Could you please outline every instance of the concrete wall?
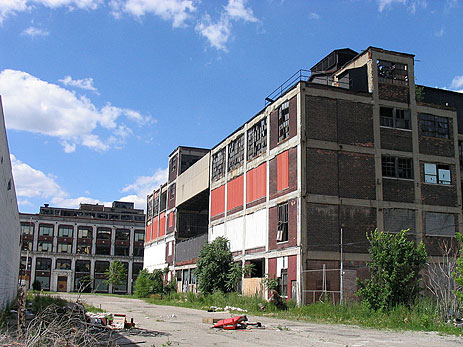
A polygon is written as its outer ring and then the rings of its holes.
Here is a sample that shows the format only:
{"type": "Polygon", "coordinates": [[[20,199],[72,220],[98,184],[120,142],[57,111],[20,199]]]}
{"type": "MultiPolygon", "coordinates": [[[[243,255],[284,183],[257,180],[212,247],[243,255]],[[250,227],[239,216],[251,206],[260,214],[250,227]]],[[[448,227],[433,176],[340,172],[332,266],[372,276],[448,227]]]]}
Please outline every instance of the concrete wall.
{"type": "Polygon", "coordinates": [[[149,270],[151,273],[155,269],[162,269],[167,266],[166,259],[166,244],[165,240],[160,241],[162,242],[156,243],[152,243],[145,246],[144,255],[144,268],[149,270]]]}
{"type": "Polygon", "coordinates": [[[0,100],[0,310],[13,301],[16,295],[17,289],[20,252],[20,230],[19,217],[15,189],[12,174],[12,170],[4,120],[2,105],[0,100]]]}
{"type": "Polygon", "coordinates": [[[178,206],[206,189],[209,188],[209,172],[210,154],[208,153],[202,158],[183,173],[177,178],[176,189],[177,189],[176,196],[176,206],[178,206]]]}

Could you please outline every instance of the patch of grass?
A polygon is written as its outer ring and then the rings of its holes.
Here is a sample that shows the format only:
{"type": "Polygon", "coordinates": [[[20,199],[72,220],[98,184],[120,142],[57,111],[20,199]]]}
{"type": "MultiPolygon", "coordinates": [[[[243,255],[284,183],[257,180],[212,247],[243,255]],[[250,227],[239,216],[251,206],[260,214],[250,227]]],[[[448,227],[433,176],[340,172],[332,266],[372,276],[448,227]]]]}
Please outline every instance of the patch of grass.
{"type": "Polygon", "coordinates": [[[282,319],[308,321],[322,323],[355,325],[378,329],[408,330],[417,331],[434,331],[445,334],[450,334],[459,336],[463,335],[463,329],[454,326],[441,321],[433,302],[423,299],[413,307],[397,306],[389,312],[373,311],[361,303],[348,303],[341,305],[337,305],[330,303],[316,303],[300,307],[293,302],[288,303],[288,310],[279,310],[273,305],[258,297],[247,297],[234,293],[215,292],[209,295],[189,293],[174,293],[158,298],[149,298],[143,299],[148,303],[192,308],[206,310],[213,306],[221,307],[230,306],[237,307],[247,310],[247,314],[259,316],[269,316],[282,319]],[[260,309],[259,304],[266,306],[264,312],[260,309]]]}
{"type": "Polygon", "coordinates": [[[32,303],[32,310],[34,313],[38,313],[42,311],[47,307],[53,304],[61,308],[65,306],[68,302],[61,298],[52,296],[47,294],[28,292],[27,294],[26,301],[32,303]]]}

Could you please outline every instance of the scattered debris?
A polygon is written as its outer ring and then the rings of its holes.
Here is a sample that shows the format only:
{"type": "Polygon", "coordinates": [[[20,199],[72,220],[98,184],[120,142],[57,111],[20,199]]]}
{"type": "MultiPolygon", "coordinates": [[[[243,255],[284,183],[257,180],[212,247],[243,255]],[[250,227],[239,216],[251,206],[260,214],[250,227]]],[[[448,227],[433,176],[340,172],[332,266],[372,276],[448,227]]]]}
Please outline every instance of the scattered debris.
{"type": "Polygon", "coordinates": [[[225,319],[218,320],[217,323],[215,318],[209,318],[203,317],[203,323],[212,321],[214,325],[213,324],[212,328],[219,328],[227,330],[245,329],[260,328],[264,328],[260,322],[249,322],[246,315],[237,316],[225,319]]]}
{"type": "Polygon", "coordinates": [[[215,306],[211,306],[208,310],[208,312],[229,311],[247,312],[248,312],[247,310],[243,309],[242,309],[238,307],[228,306],[228,305],[223,308],[215,306]]]}

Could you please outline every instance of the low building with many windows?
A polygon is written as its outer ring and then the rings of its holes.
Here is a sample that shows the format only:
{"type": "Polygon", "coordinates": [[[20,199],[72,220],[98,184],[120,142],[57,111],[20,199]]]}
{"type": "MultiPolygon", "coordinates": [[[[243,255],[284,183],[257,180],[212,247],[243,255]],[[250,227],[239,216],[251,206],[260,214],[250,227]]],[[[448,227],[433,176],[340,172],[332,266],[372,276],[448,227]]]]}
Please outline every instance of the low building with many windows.
{"type": "Polygon", "coordinates": [[[22,243],[20,275],[30,288],[35,281],[40,282],[41,289],[56,291],[88,291],[131,294],[133,290],[133,285],[143,265],[144,224],[145,216],[143,210],[134,209],[134,203],[114,201],[111,208],[96,204],[81,204],[79,209],[55,208],[45,204],[38,214],[20,213],[22,243]],[[127,270],[127,282],[117,286],[107,285],[105,272],[114,260],[122,262],[127,270]]]}

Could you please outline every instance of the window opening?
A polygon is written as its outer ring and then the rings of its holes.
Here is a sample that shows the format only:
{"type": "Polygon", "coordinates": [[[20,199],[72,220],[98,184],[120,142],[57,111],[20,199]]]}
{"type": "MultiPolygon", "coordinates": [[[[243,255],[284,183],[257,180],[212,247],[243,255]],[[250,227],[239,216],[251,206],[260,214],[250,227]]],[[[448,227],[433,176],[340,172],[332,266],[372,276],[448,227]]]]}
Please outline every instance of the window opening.
{"type": "Polygon", "coordinates": [[[241,135],[236,139],[229,144],[228,147],[228,157],[229,155],[228,164],[228,171],[230,171],[236,168],[241,166],[244,159],[244,135],[241,135]]]}
{"type": "Polygon", "coordinates": [[[388,177],[408,179],[413,179],[413,163],[411,158],[401,158],[397,157],[383,156],[382,159],[382,173],[383,177],[388,177]]]}
{"type": "Polygon", "coordinates": [[[420,119],[422,135],[446,139],[450,138],[449,122],[447,117],[442,117],[436,116],[429,114],[420,114],[420,119]]]}
{"type": "Polygon", "coordinates": [[[410,110],[401,109],[386,107],[380,107],[380,118],[381,126],[383,126],[404,129],[411,129],[410,114],[410,110]]]}
{"type": "Polygon", "coordinates": [[[217,180],[223,176],[224,176],[225,172],[225,148],[224,148],[213,154],[212,159],[212,180],[217,180]]]}
{"type": "Polygon", "coordinates": [[[263,118],[261,121],[256,124],[250,129],[249,129],[247,133],[248,139],[248,150],[247,159],[249,160],[253,158],[266,151],[267,143],[267,119],[263,118]]]}
{"type": "Polygon", "coordinates": [[[278,218],[277,237],[277,241],[279,242],[283,242],[288,241],[288,203],[284,203],[286,204],[279,205],[278,208],[278,218]]]}
{"type": "Polygon", "coordinates": [[[425,163],[424,166],[425,183],[439,184],[444,185],[451,185],[451,173],[449,165],[443,165],[432,163],[425,163]]]}
{"type": "Polygon", "coordinates": [[[379,82],[397,84],[408,85],[408,66],[405,64],[387,61],[385,60],[377,60],[377,64],[378,72],[379,82]]]}
{"type": "Polygon", "coordinates": [[[278,128],[278,142],[280,142],[287,138],[289,135],[289,101],[286,101],[281,105],[279,109],[278,128]]]}

